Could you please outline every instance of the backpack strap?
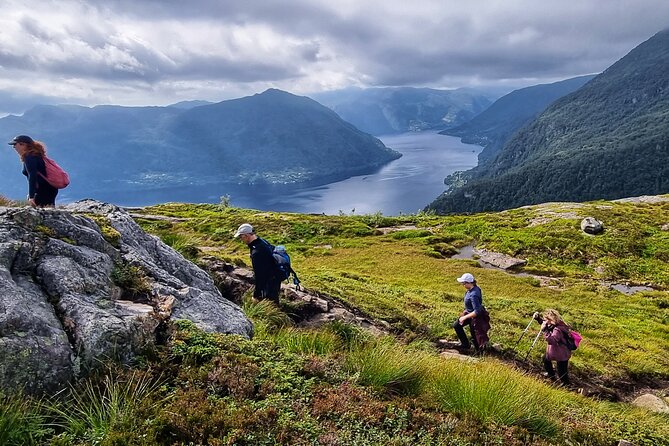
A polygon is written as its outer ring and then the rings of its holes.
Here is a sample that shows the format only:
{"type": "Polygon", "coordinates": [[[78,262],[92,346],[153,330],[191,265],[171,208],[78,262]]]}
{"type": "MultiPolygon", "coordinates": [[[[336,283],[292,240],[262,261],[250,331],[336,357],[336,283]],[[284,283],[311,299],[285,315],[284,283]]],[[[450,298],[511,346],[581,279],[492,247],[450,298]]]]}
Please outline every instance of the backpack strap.
{"type": "Polygon", "coordinates": [[[301,285],[300,287],[301,282],[297,275],[297,274],[293,269],[291,265],[290,270],[291,275],[292,273],[293,279],[293,283],[298,291],[301,290],[301,285]]]}

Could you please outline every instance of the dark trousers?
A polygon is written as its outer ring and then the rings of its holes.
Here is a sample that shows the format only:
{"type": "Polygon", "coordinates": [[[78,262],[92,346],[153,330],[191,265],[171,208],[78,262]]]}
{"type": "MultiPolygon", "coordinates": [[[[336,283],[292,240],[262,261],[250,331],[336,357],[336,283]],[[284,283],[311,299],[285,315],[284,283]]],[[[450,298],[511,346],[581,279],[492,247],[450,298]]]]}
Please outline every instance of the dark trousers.
{"type": "Polygon", "coordinates": [[[479,346],[477,341],[475,332],[472,324],[471,323],[472,319],[467,319],[462,326],[457,318],[452,326],[456,333],[461,344],[462,348],[470,348],[470,343],[464,329],[464,325],[469,325],[472,342],[476,350],[478,350],[479,346]]]}
{"type": "Polygon", "coordinates": [[[279,296],[281,285],[281,280],[270,280],[264,290],[261,290],[260,295],[258,296],[261,300],[266,299],[270,300],[278,305],[279,303],[279,296]]]}
{"type": "MultiPolygon", "coordinates": [[[[568,373],[568,360],[566,361],[556,361],[557,365],[557,369],[558,377],[565,386],[570,384],[568,373]]],[[[556,377],[552,362],[544,356],[543,361],[545,370],[550,378],[553,379],[556,377]]]]}
{"type": "Polygon", "coordinates": [[[40,187],[37,192],[34,198],[36,205],[41,207],[44,206],[55,206],[55,199],[58,193],[58,189],[51,187],[40,187]]]}

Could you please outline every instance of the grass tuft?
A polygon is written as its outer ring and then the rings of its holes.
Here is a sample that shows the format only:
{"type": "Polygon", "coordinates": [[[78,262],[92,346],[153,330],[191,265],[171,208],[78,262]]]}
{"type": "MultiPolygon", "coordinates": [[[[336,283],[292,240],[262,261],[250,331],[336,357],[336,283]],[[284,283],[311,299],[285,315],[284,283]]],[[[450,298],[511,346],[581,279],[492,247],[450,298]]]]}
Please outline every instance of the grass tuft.
{"type": "Polygon", "coordinates": [[[388,338],[382,338],[375,342],[363,346],[348,353],[345,364],[350,372],[356,374],[358,382],[363,385],[372,387],[378,390],[384,390],[390,394],[401,395],[418,395],[430,373],[431,369],[427,360],[428,354],[417,352],[409,352],[398,346],[395,342],[388,338]]]}
{"type": "Polygon", "coordinates": [[[43,414],[43,405],[41,401],[27,397],[21,393],[10,395],[5,395],[0,389],[0,444],[4,446],[26,446],[43,444],[42,440],[52,433],[52,429],[47,426],[46,418],[43,414]]]}
{"type": "Polygon", "coordinates": [[[125,376],[107,374],[99,381],[89,379],[80,386],[71,388],[71,392],[63,402],[54,403],[51,408],[58,418],[56,423],[64,432],[66,436],[94,444],[100,444],[112,430],[137,429],[142,422],[136,416],[140,408],[149,397],[154,399],[152,406],[157,408],[165,400],[155,399],[155,395],[159,392],[160,382],[152,378],[150,372],[133,371],[125,376]]]}

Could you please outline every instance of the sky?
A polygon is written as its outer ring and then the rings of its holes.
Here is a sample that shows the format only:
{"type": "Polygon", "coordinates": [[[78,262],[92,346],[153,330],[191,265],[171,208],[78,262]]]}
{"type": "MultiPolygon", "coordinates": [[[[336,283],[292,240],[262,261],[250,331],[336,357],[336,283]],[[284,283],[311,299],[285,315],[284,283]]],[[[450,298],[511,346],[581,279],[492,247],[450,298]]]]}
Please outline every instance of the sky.
{"type": "Polygon", "coordinates": [[[0,113],[21,113],[35,103],[146,105],[165,105],[186,100],[217,101],[246,96],[274,87],[301,95],[350,87],[412,86],[445,89],[464,87],[502,87],[508,90],[602,71],[638,45],[669,25],[669,0],[235,0],[115,0],[95,1],[73,0],[0,0],[0,113]]]}

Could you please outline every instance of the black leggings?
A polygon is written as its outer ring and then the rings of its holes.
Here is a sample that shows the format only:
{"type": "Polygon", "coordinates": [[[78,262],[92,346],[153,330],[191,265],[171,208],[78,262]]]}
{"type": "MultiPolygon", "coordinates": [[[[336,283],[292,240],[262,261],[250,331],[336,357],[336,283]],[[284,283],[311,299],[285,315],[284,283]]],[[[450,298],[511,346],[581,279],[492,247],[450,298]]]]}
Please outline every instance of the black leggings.
{"type": "Polygon", "coordinates": [[[55,199],[58,193],[58,189],[51,187],[40,187],[34,197],[36,205],[41,207],[44,206],[55,206],[55,199]]]}
{"type": "MultiPolygon", "coordinates": [[[[558,376],[561,382],[565,385],[569,385],[570,383],[568,372],[568,360],[564,361],[556,361],[557,365],[557,370],[558,376]]],[[[552,361],[548,360],[544,355],[543,361],[545,370],[550,378],[555,379],[555,370],[553,367],[552,361]]]]}

